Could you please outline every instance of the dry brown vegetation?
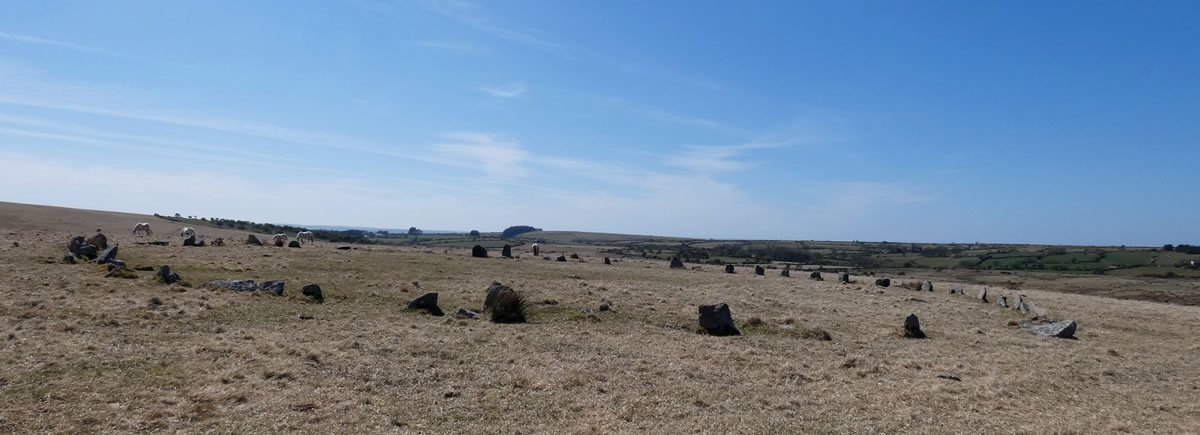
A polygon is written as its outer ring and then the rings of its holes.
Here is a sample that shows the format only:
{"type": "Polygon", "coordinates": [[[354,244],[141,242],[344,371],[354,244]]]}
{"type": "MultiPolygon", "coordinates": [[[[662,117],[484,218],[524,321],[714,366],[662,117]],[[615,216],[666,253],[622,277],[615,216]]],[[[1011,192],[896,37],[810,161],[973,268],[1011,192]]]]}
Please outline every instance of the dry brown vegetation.
{"type": "Polygon", "coordinates": [[[470,251],[375,247],[343,251],[322,243],[299,249],[245,246],[243,233],[198,227],[198,234],[234,241],[223,247],[184,248],[170,226],[145,216],[0,204],[0,432],[163,432],[168,431],[242,433],[301,431],[323,433],[406,432],[439,433],[1190,433],[1200,428],[1200,308],[1060,292],[1053,280],[1027,280],[1015,290],[970,276],[880,276],[903,282],[933,279],[938,291],[920,293],[898,286],[877,288],[861,275],[850,285],[750,273],[725,274],[719,267],[669,270],[666,262],[629,259],[606,266],[593,250],[547,246],[548,255],[579,252],[582,261],[544,261],[516,248],[519,259],[471,258],[470,251]],[[168,264],[190,285],[162,285],[144,271],[135,279],[106,278],[102,265],[54,263],[71,235],[91,235],[101,227],[129,267],[168,264]],[[447,314],[457,305],[481,311],[486,290],[495,279],[521,292],[529,303],[526,324],[501,324],[404,310],[409,299],[434,291],[447,314]],[[1014,327],[1021,314],[946,291],[957,285],[973,296],[983,284],[996,296],[1024,294],[1044,317],[1079,321],[1077,341],[1038,337],[1014,327]],[[719,338],[698,334],[697,305],[727,302],[744,336],[719,338]],[[222,278],[286,280],[285,296],[199,288],[200,283],[222,278]],[[903,317],[916,312],[928,339],[911,341],[900,334],[903,317]],[[312,282],[322,285],[326,303],[315,304],[298,295],[301,285],[312,282]],[[127,229],[140,220],[153,222],[156,237],[133,237],[127,229]],[[172,246],[135,245],[136,240],[171,240],[172,246]]]}

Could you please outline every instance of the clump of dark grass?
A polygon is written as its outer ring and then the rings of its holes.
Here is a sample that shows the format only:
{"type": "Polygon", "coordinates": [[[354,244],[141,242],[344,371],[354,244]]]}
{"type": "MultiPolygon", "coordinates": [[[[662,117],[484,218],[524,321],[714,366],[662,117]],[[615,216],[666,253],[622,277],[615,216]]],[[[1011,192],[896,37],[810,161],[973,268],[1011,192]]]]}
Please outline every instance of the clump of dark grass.
{"type": "Polygon", "coordinates": [[[514,290],[508,289],[497,293],[491,313],[491,321],[495,323],[526,323],[526,310],[528,306],[528,302],[523,294],[514,290]]]}

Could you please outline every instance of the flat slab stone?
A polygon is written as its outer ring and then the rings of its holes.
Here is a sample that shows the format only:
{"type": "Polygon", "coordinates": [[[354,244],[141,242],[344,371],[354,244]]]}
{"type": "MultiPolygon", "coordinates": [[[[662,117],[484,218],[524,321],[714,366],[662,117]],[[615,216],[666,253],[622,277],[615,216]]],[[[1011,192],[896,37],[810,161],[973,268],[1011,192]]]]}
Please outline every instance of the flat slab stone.
{"type": "Polygon", "coordinates": [[[1063,338],[1073,338],[1077,328],[1076,322],[1069,320],[1063,320],[1063,321],[1048,323],[1037,325],[1027,322],[1020,323],[1021,329],[1032,332],[1040,336],[1063,338]]]}

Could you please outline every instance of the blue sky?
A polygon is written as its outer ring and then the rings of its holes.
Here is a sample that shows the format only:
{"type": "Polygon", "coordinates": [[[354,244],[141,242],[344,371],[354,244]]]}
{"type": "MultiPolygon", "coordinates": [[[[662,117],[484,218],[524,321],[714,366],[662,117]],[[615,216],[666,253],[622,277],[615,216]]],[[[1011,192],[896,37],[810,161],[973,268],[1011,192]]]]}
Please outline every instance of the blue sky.
{"type": "Polygon", "coordinates": [[[720,238],[805,239],[1155,245],[1195,241],[1200,205],[1200,83],[1200,6],[1190,2],[942,2],[526,1],[358,1],[340,2],[7,2],[0,17],[0,186],[0,200],[135,212],[179,213],[278,222],[490,231],[520,224],[557,229],[720,238]]]}

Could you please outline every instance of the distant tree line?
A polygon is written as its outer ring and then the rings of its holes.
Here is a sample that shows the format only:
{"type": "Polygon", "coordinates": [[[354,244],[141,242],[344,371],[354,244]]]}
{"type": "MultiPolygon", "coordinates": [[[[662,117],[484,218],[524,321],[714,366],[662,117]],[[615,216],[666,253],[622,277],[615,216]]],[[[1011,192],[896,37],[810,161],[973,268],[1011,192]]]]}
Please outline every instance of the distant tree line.
{"type": "Polygon", "coordinates": [[[1200,246],[1196,246],[1185,244],[1175,245],[1167,244],[1163,246],[1163,251],[1170,251],[1187,254],[1200,254],[1200,246]]]}
{"type": "Polygon", "coordinates": [[[530,226],[520,225],[522,226],[511,226],[505,229],[501,234],[501,238],[509,238],[514,237],[518,235],[530,232],[538,231],[542,231],[541,229],[530,226]]]}

